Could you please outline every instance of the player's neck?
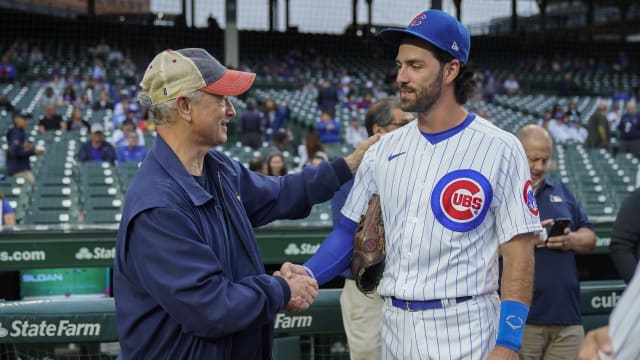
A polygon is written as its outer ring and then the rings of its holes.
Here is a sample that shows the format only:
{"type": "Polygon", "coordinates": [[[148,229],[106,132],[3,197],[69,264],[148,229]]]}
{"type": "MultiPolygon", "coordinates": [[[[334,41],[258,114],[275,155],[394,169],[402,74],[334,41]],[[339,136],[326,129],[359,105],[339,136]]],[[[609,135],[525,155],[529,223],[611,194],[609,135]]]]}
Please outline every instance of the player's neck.
{"type": "Polygon", "coordinates": [[[418,126],[421,131],[427,133],[438,133],[452,128],[460,124],[466,119],[468,112],[460,105],[456,103],[452,104],[438,104],[439,106],[434,107],[431,111],[423,113],[418,113],[418,126]]]}

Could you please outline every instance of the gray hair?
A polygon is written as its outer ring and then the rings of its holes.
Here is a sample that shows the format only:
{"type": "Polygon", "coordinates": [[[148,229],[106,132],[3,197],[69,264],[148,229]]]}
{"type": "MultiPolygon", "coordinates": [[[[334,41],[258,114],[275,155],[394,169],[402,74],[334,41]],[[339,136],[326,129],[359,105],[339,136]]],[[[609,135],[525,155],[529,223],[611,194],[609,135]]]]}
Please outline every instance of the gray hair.
{"type": "Polygon", "coordinates": [[[397,108],[400,108],[400,99],[388,97],[380,100],[373,104],[367,112],[365,116],[365,127],[369,136],[373,136],[373,126],[377,125],[385,129],[393,120],[393,115],[390,110],[397,108]]]}
{"type": "MultiPolygon", "coordinates": [[[[176,98],[153,106],[151,98],[144,90],[140,90],[136,100],[142,105],[149,105],[149,119],[155,126],[168,126],[173,124],[175,120],[174,116],[173,116],[176,111],[176,98]]],[[[202,99],[202,91],[196,90],[186,95],[183,95],[191,100],[189,101],[198,102],[202,99]]]]}

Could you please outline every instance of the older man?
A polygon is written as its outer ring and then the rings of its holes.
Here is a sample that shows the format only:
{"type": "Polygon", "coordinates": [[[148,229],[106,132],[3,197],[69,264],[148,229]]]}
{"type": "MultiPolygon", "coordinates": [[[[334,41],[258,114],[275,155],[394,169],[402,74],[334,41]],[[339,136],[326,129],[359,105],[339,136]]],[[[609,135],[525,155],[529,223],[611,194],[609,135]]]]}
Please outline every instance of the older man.
{"type": "Polygon", "coordinates": [[[114,268],[114,288],[117,322],[123,358],[204,359],[270,359],[274,316],[283,308],[293,311],[305,310],[317,295],[317,282],[306,276],[269,276],[265,272],[252,228],[283,218],[300,218],[308,215],[313,205],[328,200],[342,183],[352,178],[367,147],[378,138],[373,137],[346,158],[304,169],[303,173],[279,177],[268,177],[252,172],[222,153],[210,149],[227,141],[227,127],[236,113],[229,97],[248,91],[256,74],[228,70],[203,49],[166,50],[157,55],[148,66],[141,84],[141,101],[149,105],[158,136],[128,189],[117,239],[117,252],[114,268]]]}

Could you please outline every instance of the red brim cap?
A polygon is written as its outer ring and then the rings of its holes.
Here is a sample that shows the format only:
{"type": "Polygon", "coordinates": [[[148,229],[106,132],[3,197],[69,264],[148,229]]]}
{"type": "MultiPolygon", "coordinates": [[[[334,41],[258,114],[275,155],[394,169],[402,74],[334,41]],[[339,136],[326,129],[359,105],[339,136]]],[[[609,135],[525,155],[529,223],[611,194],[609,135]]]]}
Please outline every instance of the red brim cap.
{"type": "Polygon", "coordinates": [[[239,95],[247,91],[251,86],[255,80],[256,74],[252,73],[233,70],[227,70],[224,75],[213,83],[200,89],[201,90],[212,94],[230,96],[234,96],[239,95]]]}

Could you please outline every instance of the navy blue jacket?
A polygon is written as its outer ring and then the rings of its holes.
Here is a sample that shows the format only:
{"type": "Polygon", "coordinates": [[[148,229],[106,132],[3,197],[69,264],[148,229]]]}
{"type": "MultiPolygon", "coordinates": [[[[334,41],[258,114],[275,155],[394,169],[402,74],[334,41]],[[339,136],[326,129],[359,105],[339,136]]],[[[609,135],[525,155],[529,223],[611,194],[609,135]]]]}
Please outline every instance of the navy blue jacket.
{"type": "Polygon", "coordinates": [[[114,147],[109,143],[105,141],[100,145],[99,150],[100,158],[98,159],[94,158],[93,153],[93,147],[91,141],[87,141],[81,145],[78,154],[78,160],[82,162],[99,161],[108,162],[114,165],[116,158],[116,151],[114,147]]]}
{"type": "MultiPolygon", "coordinates": [[[[554,250],[545,247],[535,248],[535,270],[534,291],[531,306],[526,323],[544,325],[577,325],[582,323],[580,305],[580,288],[574,252],[554,250]]],[[[554,179],[545,178],[535,196],[539,211],[541,220],[550,219],[566,218],[570,219],[569,227],[573,232],[583,227],[594,229],[572,193],[560,182],[554,179]]]]}
{"type": "Polygon", "coordinates": [[[352,177],[343,159],[308,168],[301,173],[278,177],[267,177],[253,172],[219,152],[211,151],[205,156],[206,173],[220,191],[229,216],[229,231],[235,231],[245,251],[241,255],[251,268],[243,270],[250,276],[239,277],[234,274],[232,260],[228,258],[227,227],[220,217],[212,216],[216,205],[213,197],[196,182],[162,138],[158,137],[128,189],[117,239],[117,251],[114,267],[114,290],[118,330],[123,358],[176,359],[235,359],[240,357],[234,349],[250,347],[261,348],[261,359],[270,359],[274,316],[290,299],[290,289],[283,279],[266,275],[252,228],[264,225],[276,219],[306,217],[313,205],[328,200],[341,184],[352,177]],[[246,331],[262,334],[247,341],[246,331]]]}
{"type": "Polygon", "coordinates": [[[27,151],[24,150],[24,143],[28,141],[27,135],[23,129],[14,127],[7,131],[7,140],[8,148],[7,161],[6,165],[8,174],[12,175],[18,172],[31,169],[29,157],[36,154],[34,149],[27,151]]]}

